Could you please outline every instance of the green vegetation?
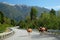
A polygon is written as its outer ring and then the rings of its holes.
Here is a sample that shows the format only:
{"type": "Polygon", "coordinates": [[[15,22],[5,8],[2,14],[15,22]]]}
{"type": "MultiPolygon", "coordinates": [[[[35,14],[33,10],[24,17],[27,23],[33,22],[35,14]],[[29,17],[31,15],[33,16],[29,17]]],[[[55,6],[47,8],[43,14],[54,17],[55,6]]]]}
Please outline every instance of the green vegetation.
{"type": "Polygon", "coordinates": [[[5,31],[7,27],[15,26],[15,21],[4,16],[3,12],[0,11],[0,33],[4,32],[5,31]]]}
{"type": "Polygon", "coordinates": [[[59,10],[56,15],[56,11],[53,9],[52,8],[49,12],[43,11],[45,12],[41,13],[40,17],[38,17],[37,13],[38,15],[38,10],[34,7],[31,8],[30,16],[27,16],[25,20],[20,20],[20,22],[17,22],[13,19],[9,19],[8,17],[4,16],[4,13],[0,11],[0,32],[4,32],[5,31],[7,27],[16,26],[16,25],[21,26],[19,27],[25,29],[29,28],[36,29],[41,26],[47,27],[49,29],[55,29],[60,30],[60,12],[59,10]]]}
{"type": "Polygon", "coordinates": [[[30,27],[31,28],[35,29],[41,26],[47,27],[49,29],[55,29],[60,30],[60,14],[59,17],[57,14],[56,16],[56,11],[53,9],[50,10],[50,12],[45,12],[41,13],[40,17],[35,16],[37,15],[37,9],[32,7],[31,10],[30,14],[32,15],[26,17],[26,20],[24,20],[20,21],[18,25],[21,27],[19,28],[24,28],[25,29],[30,27]]]}
{"type": "Polygon", "coordinates": [[[37,16],[37,12],[36,8],[32,7],[31,9],[30,16],[31,20],[35,20],[37,16]]]}

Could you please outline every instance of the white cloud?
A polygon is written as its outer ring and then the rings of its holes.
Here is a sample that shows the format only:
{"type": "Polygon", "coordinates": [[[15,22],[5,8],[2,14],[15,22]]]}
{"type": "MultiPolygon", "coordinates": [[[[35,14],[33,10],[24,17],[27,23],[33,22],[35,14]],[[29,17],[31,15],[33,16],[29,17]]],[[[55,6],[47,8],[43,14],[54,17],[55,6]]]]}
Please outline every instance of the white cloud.
{"type": "Polygon", "coordinates": [[[2,3],[14,6],[16,4],[11,4],[6,2],[2,2],[2,3]]]}
{"type": "Polygon", "coordinates": [[[52,9],[52,8],[56,10],[59,10],[60,8],[60,6],[52,6],[50,7],[46,7],[44,8],[52,9]]]}

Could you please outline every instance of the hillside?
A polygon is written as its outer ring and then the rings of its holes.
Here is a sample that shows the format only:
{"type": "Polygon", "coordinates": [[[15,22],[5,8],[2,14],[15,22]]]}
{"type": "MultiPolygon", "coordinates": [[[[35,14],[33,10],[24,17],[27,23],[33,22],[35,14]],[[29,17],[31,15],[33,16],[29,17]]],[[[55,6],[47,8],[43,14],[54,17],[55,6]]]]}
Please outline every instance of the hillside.
{"type": "MultiPolygon", "coordinates": [[[[7,4],[5,3],[1,3],[0,1],[0,11],[4,12],[4,15],[12,19],[17,20],[17,21],[22,20],[26,18],[27,15],[28,17],[32,6],[20,5],[16,5],[18,4],[14,5],[7,4]]],[[[34,6],[38,11],[37,17],[38,15],[39,17],[41,13],[45,11],[47,11],[48,13],[49,10],[45,8],[41,7],[34,6]]]]}

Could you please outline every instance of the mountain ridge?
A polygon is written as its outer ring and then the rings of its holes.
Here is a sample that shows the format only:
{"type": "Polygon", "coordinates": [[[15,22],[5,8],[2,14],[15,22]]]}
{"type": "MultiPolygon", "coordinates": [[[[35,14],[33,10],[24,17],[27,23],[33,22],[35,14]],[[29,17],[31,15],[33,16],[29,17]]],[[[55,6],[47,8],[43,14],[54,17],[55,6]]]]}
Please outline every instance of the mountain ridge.
{"type": "Polygon", "coordinates": [[[38,11],[37,17],[38,15],[39,17],[41,13],[45,11],[49,12],[49,9],[48,9],[41,7],[33,6],[21,5],[17,5],[17,4],[12,6],[12,5],[0,2],[0,11],[4,12],[4,15],[12,19],[17,20],[17,21],[22,20],[26,18],[26,16],[29,16],[30,15],[31,7],[35,7],[38,11]]]}

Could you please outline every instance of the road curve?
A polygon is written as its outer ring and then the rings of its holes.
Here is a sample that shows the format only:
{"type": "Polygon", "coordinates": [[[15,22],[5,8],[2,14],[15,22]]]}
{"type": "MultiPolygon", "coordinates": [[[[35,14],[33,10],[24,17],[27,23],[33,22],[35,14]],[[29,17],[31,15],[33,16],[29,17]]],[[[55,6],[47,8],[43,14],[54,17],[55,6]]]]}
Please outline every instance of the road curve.
{"type": "Polygon", "coordinates": [[[16,29],[12,28],[15,32],[16,33],[12,36],[8,38],[7,38],[3,40],[60,40],[60,38],[53,36],[55,35],[45,34],[40,34],[39,32],[35,32],[33,31],[30,36],[28,34],[26,30],[16,29]]]}

